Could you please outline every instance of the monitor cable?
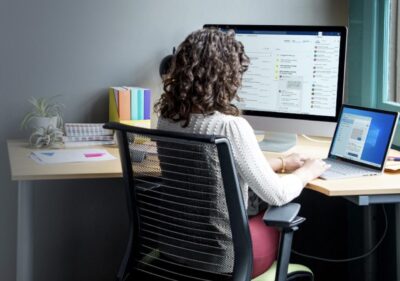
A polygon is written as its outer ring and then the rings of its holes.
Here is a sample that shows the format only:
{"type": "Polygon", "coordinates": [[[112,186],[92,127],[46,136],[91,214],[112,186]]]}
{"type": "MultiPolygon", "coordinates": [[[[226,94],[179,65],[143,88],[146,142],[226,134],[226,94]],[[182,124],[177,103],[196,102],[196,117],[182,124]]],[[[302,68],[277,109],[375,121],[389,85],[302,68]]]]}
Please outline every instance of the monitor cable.
{"type": "Polygon", "coordinates": [[[303,257],[320,261],[335,263],[348,262],[356,261],[357,260],[362,259],[370,255],[380,246],[384,239],[387,233],[388,225],[388,220],[386,210],[383,204],[382,207],[383,212],[384,216],[385,226],[383,233],[381,237],[374,247],[373,247],[368,251],[365,253],[361,255],[349,258],[343,259],[336,259],[320,257],[302,253],[292,249],[292,253],[297,255],[303,257]]]}

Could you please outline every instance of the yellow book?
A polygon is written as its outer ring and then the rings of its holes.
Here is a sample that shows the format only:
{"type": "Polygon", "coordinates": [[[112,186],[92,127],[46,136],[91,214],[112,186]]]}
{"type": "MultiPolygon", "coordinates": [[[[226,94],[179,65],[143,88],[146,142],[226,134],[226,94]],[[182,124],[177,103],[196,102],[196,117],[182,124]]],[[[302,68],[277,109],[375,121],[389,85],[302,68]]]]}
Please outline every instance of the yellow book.
{"type": "Polygon", "coordinates": [[[119,122],[118,105],[118,91],[116,87],[111,87],[109,90],[109,121],[119,122]]]}

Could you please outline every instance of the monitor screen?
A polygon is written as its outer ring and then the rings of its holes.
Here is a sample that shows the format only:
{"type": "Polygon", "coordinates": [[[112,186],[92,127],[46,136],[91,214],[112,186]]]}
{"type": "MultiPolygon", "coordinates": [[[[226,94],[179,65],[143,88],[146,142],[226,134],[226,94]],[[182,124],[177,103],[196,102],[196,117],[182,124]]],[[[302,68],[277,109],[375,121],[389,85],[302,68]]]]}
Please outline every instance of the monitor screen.
{"type": "Polygon", "coordinates": [[[346,28],[342,27],[288,26],[258,26],[236,25],[205,25],[209,26],[216,26],[224,30],[231,29],[235,30],[237,40],[241,41],[250,60],[250,65],[243,77],[242,86],[238,93],[241,100],[235,104],[242,110],[244,115],[266,116],[325,121],[337,121],[342,102],[346,28]]]}

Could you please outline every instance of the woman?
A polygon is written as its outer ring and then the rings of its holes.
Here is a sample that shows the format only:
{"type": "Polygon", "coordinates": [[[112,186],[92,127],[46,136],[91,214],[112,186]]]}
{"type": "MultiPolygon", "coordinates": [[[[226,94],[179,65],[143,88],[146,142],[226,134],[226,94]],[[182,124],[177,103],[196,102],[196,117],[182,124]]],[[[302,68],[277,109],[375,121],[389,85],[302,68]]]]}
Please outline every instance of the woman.
{"type": "Polygon", "coordinates": [[[253,258],[254,262],[253,277],[262,273],[267,270],[275,259],[277,254],[278,234],[276,230],[266,227],[262,220],[262,212],[267,204],[272,205],[282,205],[291,201],[299,195],[306,183],[322,174],[329,167],[322,160],[308,159],[296,154],[267,161],[259,147],[252,128],[245,119],[239,116],[241,112],[231,103],[238,98],[237,92],[242,82],[242,76],[249,66],[249,59],[245,53],[243,45],[235,39],[234,31],[223,32],[216,29],[202,29],[189,35],[179,47],[173,58],[168,72],[164,78],[164,92],[155,107],[156,111],[159,115],[158,129],[200,134],[212,134],[225,136],[230,140],[234,160],[238,173],[239,181],[250,218],[249,222],[253,245],[253,258]],[[292,173],[280,177],[274,172],[284,170],[292,173]]]}

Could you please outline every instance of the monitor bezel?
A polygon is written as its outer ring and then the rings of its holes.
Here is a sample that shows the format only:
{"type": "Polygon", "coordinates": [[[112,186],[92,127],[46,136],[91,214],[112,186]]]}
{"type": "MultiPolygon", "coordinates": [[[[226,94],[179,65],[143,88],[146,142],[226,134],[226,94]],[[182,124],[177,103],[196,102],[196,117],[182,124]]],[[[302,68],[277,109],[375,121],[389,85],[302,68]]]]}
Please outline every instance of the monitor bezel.
{"type": "Polygon", "coordinates": [[[387,155],[395,134],[395,129],[397,126],[399,115],[397,112],[383,110],[379,109],[362,107],[353,105],[343,104],[340,113],[337,125],[333,136],[328,155],[328,158],[335,159],[339,159],[342,161],[362,166],[370,168],[377,171],[383,171],[387,159],[387,155]],[[378,167],[371,164],[364,163],[353,160],[332,154],[332,150],[334,145],[334,141],[336,137],[338,130],[340,119],[342,115],[345,108],[349,108],[363,111],[367,111],[380,113],[389,115],[394,116],[394,121],[391,128],[389,141],[386,145],[385,150],[385,154],[382,162],[380,166],[378,167]]]}
{"type": "Polygon", "coordinates": [[[226,24],[206,24],[202,27],[207,28],[214,27],[220,29],[232,29],[236,32],[238,30],[251,31],[249,30],[258,31],[293,31],[297,32],[301,31],[310,32],[339,32],[341,37],[340,42],[338,73],[337,94],[335,116],[317,115],[306,114],[288,113],[269,111],[241,110],[242,114],[251,116],[268,117],[295,119],[329,122],[337,122],[344,97],[345,70],[346,58],[347,26],[308,26],[304,25],[300,26],[290,25],[248,25],[226,24]]]}

